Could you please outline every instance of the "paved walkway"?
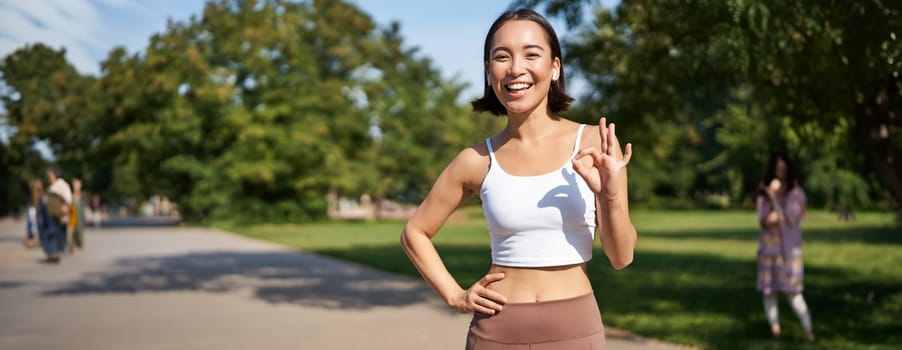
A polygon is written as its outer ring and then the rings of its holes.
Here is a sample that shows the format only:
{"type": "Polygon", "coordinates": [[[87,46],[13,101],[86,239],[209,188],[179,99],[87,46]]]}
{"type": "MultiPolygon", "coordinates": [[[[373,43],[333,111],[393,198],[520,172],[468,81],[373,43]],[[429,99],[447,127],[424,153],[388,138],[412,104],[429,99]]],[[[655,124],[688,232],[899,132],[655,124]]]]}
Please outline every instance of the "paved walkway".
{"type": "MultiPolygon", "coordinates": [[[[300,253],[281,246],[211,229],[170,227],[109,228],[87,229],[85,250],[63,258],[60,264],[45,264],[40,249],[26,251],[22,245],[24,222],[0,218],[0,349],[254,349],[462,349],[469,317],[450,312],[421,281],[307,253],[300,253]]],[[[608,349],[674,349],[678,348],[611,329],[608,333],[608,349]]]]}

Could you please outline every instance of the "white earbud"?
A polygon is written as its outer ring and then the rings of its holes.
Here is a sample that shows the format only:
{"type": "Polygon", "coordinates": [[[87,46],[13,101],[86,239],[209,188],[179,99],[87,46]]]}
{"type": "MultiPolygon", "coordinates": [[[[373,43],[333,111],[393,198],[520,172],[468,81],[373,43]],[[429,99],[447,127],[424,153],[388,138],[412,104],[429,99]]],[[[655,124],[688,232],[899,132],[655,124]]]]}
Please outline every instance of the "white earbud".
{"type": "Polygon", "coordinates": [[[553,81],[557,80],[558,76],[558,73],[555,69],[555,71],[553,71],[552,78],[553,81]]]}

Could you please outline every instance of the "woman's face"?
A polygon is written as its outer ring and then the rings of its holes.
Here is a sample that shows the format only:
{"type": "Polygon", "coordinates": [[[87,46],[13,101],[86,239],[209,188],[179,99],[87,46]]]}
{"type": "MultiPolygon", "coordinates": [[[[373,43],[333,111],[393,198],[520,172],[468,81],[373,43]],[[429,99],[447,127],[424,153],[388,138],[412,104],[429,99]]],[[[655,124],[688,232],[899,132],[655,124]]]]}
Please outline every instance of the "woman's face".
{"type": "Polygon", "coordinates": [[[775,174],[776,178],[780,179],[780,180],[785,182],[787,178],[787,167],[786,162],[782,159],[777,159],[775,166],[775,174]]]}
{"type": "Polygon", "coordinates": [[[502,25],[493,35],[486,70],[489,75],[489,82],[498,99],[507,110],[509,115],[533,111],[538,108],[547,109],[548,94],[552,80],[557,79],[560,69],[560,60],[553,57],[550,45],[544,31],[540,25],[528,20],[511,20],[502,25]]]}

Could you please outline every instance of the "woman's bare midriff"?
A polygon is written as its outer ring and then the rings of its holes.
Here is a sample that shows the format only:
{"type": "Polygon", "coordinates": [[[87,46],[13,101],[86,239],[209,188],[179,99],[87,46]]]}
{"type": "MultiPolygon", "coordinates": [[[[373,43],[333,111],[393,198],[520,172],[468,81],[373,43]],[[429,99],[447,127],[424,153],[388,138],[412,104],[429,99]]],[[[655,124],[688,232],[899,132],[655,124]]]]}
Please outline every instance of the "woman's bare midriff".
{"type": "Polygon", "coordinates": [[[490,273],[504,272],[505,276],[502,280],[489,284],[487,288],[498,292],[505,296],[508,303],[537,302],[571,298],[584,295],[592,292],[592,288],[585,271],[585,263],[572,265],[551,267],[511,267],[495,265],[490,268],[490,273]]]}

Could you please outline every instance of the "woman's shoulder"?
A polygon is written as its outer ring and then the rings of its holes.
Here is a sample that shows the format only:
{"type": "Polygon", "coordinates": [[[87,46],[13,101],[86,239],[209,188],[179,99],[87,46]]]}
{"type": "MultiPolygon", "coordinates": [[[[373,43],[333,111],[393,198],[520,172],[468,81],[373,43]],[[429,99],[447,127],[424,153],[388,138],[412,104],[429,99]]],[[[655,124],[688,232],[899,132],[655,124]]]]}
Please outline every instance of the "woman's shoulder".
{"type": "Polygon", "coordinates": [[[795,184],[788,194],[791,196],[800,197],[804,199],[806,197],[806,193],[802,187],[799,183],[795,183],[795,184]]]}
{"type": "Polygon", "coordinates": [[[455,160],[460,160],[463,162],[477,162],[481,160],[488,160],[489,154],[488,146],[484,140],[473,144],[465,148],[458,153],[455,160]]]}
{"type": "Polygon", "coordinates": [[[580,139],[580,149],[588,147],[596,147],[600,146],[599,126],[598,125],[579,123],[575,123],[577,128],[581,128],[580,139]]]}
{"type": "MultiPolygon", "coordinates": [[[[488,148],[484,141],[472,145],[460,151],[448,167],[448,170],[454,173],[463,175],[467,177],[478,175],[482,172],[482,176],[487,171],[490,163],[490,158],[488,148]]],[[[479,175],[479,180],[483,177],[479,175]]]]}
{"type": "Polygon", "coordinates": [[[582,132],[584,136],[590,133],[597,136],[598,134],[599,125],[595,124],[591,124],[576,122],[573,123],[576,124],[576,127],[581,127],[583,128],[582,132]]]}

